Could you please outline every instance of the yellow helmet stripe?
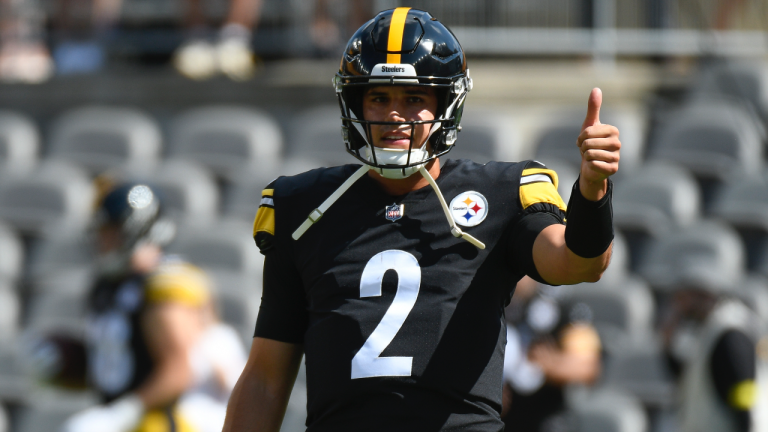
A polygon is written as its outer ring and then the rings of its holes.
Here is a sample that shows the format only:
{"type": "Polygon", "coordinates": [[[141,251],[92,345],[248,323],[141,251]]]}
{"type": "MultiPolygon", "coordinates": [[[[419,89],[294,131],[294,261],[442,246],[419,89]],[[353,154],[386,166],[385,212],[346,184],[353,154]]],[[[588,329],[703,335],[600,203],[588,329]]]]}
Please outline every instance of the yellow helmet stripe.
{"type": "Polygon", "coordinates": [[[393,13],[389,30],[387,52],[387,63],[401,63],[401,53],[391,53],[402,51],[402,44],[406,18],[410,7],[397,7],[393,13]]]}

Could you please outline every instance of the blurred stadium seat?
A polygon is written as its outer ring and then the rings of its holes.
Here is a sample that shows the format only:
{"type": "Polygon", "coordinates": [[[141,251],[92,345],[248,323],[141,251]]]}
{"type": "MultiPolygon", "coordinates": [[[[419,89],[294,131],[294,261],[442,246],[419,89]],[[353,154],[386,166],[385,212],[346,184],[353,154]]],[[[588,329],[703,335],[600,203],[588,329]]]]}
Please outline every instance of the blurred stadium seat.
{"type": "Polygon", "coordinates": [[[615,352],[606,358],[601,380],[604,385],[622,389],[634,395],[645,405],[651,407],[661,407],[673,405],[674,399],[675,383],[658,344],[655,340],[650,340],[643,344],[636,344],[626,349],[615,352]]]}
{"type": "Polygon", "coordinates": [[[252,337],[261,298],[261,290],[263,258],[251,239],[252,225],[244,220],[224,220],[210,225],[204,230],[196,229],[192,227],[182,227],[176,240],[167,249],[169,253],[177,254],[206,271],[213,283],[216,303],[220,316],[226,322],[234,326],[247,343],[252,337]]]}
{"type": "Polygon", "coordinates": [[[0,432],[9,432],[9,423],[8,416],[5,409],[1,403],[0,406],[0,432]]]}
{"type": "Polygon", "coordinates": [[[728,96],[741,99],[749,102],[764,120],[768,120],[768,64],[761,60],[752,60],[714,59],[700,70],[692,87],[693,98],[709,97],[716,95],[728,96]]]}
{"type": "Polygon", "coordinates": [[[707,289],[732,291],[741,282],[745,271],[745,253],[743,245],[737,233],[727,225],[714,221],[702,221],[678,231],[673,232],[651,245],[647,259],[640,269],[640,273],[651,285],[653,289],[666,290],[684,286],[697,286],[707,289]]]}
{"type": "Polygon", "coordinates": [[[313,161],[315,167],[326,166],[334,166],[357,162],[357,160],[346,152],[341,133],[340,111],[338,105],[323,105],[306,110],[293,118],[289,127],[289,140],[290,144],[287,150],[287,155],[292,159],[307,159],[313,161]]]}
{"type": "Polygon", "coordinates": [[[768,275],[768,179],[763,175],[742,176],[735,176],[723,186],[713,201],[711,215],[728,223],[738,231],[745,245],[747,254],[747,268],[751,271],[757,271],[768,275]]]}
{"type": "Polygon", "coordinates": [[[468,159],[478,163],[486,163],[493,160],[510,161],[519,161],[519,151],[520,145],[518,133],[514,118],[496,109],[478,108],[465,111],[461,120],[461,129],[455,147],[444,157],[452,159],[468,159]]]}
{"type": "Polygon", "coordinates": [[[17,234],[9,227],[0,222],[0,281],[6,281],[17,282],[21,276],[24,263],[24,248],[22,243],[17,234]]]}
{"type": "Polygon", "coordinates": [[[600,335],[606,351],[611,353],[625,349],[633,345],[645,343],[652,335],[654,314],[654,300],[651,292],[647,284],[638,278],[627,277],[623,280],[602,281],[592,284],[587,283],[563,288],[563,303],[573,306],[582,303],[587,305],[591,309],[593,316],[592,322],[600,335]]]}
{"type": "Polygon", "coordinates": [[[92,174],[98,174],[106,170],[116,168],[145,168],[156,163],[161,156],[162,148],[162,136],[158,126],[153,119],[141,111],[129,107],[87,106],[67,111],[58,118],[51,129],[48,158],[65,160],[82,166],[92,174]]]}
{"type": "Polygon", "coordinates": [[[81,274],[84,281],[92,273],[95,266],[95,259],[92,248],[88,243],[92,239],[91,234],[81,235],[64,232],[59,232],[49,238],[35,240],[29,247],[27,269],[24,281],[34,289],[41,285],[45,285],[48,279],[60,278],[64,274],[81,274]]]}
{"type": "Polygon", "coordinates": [[[13,111],[2,110],[0,113],[0,171],[24,171],[33,167],[37,162],[40,144],[40,139],[38,130],[36,125],[33,121],[21,114],[13,111]]]}
{"type": "Polygon", "coordinates": [[[615,231],[609,268],[603,273],[601,281],[605,283],[618,283],[624,280],[629,276],[630,268],[630,251],[626,239],[619,231],[615,231]]]}
{"type": "Polygon", "coordinates": [[[716,191],[719,182],[728,180],[731,176],[744,173],[749,174],[757,174],[763,166],[763,134],[748,110],[741,104],[726,100],[701,100],[669,114],[657,132],[655,141],[649,145],[648,159],[674,162],[686,167],[695,175],[702,185],[704,209],[708,209],[711,198],[716,191]]]}
{"type": "Polygon", "coordinates": [[[170,253],[179,254],[186,260],[204,269],[234,272],[261,277],[263,258],[254,244],[252,237],[252,224],[239,220],[222,220],[208,226],[205,230],[190,228],[180,230],[176,239],[166,250],[170,253]]]}
{"type": "MultiPolygon", "coordinates": [[[[276,178],[278,174],[274,173],[255,172],[238,178],[235,182],[226,189],[226,194],[224,198],[224,214],[229,217],[237,218],[252,223],[254,219],[262,197],[262,192],[269,183],[276,178]],[[270,175],[265,177],[265,173],[270,175]]],[[[313,161],[305,159],[292,159],[286,161],[275,169],[280,176],[292,175],[302,173],[318,167],[313,161]]]]}
{"type": "Polygon", "coordinates": [[[181,160],[167,160],[161,165],[149,170],[145,169],[129,171],[117,176],[122,180],[145,182],[159,189],[163,206],[163,211],[165,215],[183,224],[206,225],[213,222],[219,210],[219,191],[214,178],[208,170],[197,163],[181,160]]]}
{"type": "Polygon", "coordinates": [[[58,390],[54,390],[50,389],[38,389],[29,395],[30,403],[20,409],[15,422],[17,426],[15,432],[56,432],[70,415],[95,405],[99,402],[93,393],[58,390]]]}
{"type": "Polygon", "coordinates": [[[7,345],[14,341],[19,329],[21,314],[21,301],[13,285],[0,281],[0,345],[7,345]]]}
{"type": "Polygon", "coordinates": [[[283,137],[280,127],[272,117],[265,113],[251,108],[230,106],[214,106],[199,108],[185,112],[176,118],[171,127],[169,153],[171,157],[192,160],[205,166],[221,177],[231,181],[251,171],[263,170],[272,171],[281,160],[283,148],[283,137]]]}
{"type": "Polygon", "coordinates": [[[81,232],[89,220],[93,206],[94,194],[93,186],[85,172],[70,165],[59,162],[48,162],[40,165],[34,170],[22,175],[4,175],[0,180],[0,218],[23,233],[38,236],[60,231],[81,232]]]}
{"type": "Polygon", "coordinates": [[[577,432],[649,432],[649,424],[645,410],[639,400],[622,390],[615,388],[600,388],[591,391],[585,396],[574,398],[570,403],[570,410],[574,416],[574,425],[570,430],[577,432]]]}
{"type": "Polygon", "coordinates": [[[690,225],[700,217],[700,193],[698,184],[685,168],[672,164],[657,162],[644,165],[633,174],[615,182],[614,197],[614,223],[616,228],[626,236],[631,256],[631,266],[635,271],[645,259],[649,242],[662,237],[673,230],[690,225]]]}

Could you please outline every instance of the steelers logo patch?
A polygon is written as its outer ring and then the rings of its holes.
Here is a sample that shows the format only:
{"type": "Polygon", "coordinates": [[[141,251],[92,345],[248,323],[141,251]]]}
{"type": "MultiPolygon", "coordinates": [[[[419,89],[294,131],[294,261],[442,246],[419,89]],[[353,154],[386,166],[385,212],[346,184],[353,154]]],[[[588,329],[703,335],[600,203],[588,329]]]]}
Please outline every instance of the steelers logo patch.
{"type": "Polygon", "coordinates": [[[451,211],[454,221],[459,225],[467,227],[475,226],[481,223],[486,218],[488,211],[488,203],[485,197],[480,193],[473,191],[467,191],[458,195],[451,201],[450,206],[451,211]]]}

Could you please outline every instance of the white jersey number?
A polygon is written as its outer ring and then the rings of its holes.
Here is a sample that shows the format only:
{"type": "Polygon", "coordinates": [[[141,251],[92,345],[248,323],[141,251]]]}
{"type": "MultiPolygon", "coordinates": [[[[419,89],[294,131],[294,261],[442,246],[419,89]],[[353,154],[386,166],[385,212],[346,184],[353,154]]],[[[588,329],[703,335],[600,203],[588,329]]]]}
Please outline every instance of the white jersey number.
{"type": "Polygon", "coordinates": [[[380,357],[381,354],[392,341],[403,324],[416,302],[420,286],[421,272],[417,259],[409,253],[398,250],[388,250],[377,254],[369,260],[363,271],[360,286],[360,298],[381,296],[382,290],[382,280],[387,270],[394,270],[398,276],[398,285],[394,300],[379,323],[352,360],[351,379],[387,376],[410,376],[412,367],[412,357],[380,357]]]}

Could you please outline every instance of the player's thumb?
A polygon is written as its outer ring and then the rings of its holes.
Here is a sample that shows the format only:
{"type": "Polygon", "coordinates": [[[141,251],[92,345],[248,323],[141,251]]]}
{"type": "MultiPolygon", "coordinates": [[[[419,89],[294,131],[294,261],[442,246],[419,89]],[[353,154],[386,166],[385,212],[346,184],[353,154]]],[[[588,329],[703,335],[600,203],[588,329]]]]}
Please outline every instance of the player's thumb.
{"type": "Polygon", "coordinates": [[[599,113],[602,102],[602,92],[600,88],[594,88],[591,92],[588,101],[588,107],[586,116],[582,126],[582,131],[588,127],[601,124],[599,118],[599,113]]]}

